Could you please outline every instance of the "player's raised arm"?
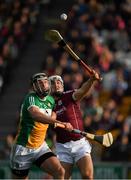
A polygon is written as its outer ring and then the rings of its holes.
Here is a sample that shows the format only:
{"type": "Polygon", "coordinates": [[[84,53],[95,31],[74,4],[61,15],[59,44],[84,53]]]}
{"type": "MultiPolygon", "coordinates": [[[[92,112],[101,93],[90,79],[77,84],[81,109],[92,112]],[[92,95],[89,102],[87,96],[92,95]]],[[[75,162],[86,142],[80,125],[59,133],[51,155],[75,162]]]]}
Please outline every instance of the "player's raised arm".
{"type": "Polygon", "coordinates": [[[99,81],[100,78],[98,73],[93,70],[93,74],[94,73],[90,78],[89,80],[84,83],[83,84],[80,88],[75,91],[72,96],[75,101],[79,101],[83,99],[83,98],[88,96],[88,94],[89,96],[91,92],[93,87],[94,87],[95,82],[98,81],[99,81]]]}

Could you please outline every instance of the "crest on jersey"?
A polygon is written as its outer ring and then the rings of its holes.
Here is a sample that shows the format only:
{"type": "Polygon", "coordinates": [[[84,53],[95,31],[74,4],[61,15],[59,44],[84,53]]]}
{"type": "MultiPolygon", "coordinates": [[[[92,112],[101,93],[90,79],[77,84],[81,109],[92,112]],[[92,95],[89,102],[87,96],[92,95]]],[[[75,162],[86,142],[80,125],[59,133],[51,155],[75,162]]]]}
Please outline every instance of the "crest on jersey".
{"type": "Polygon", "coordinates": [[[62,105],[62,100],[59,100],[58,103],[59,106],[62,105]]]}
{"type": "Polygon", "coordinates": [[[51,107],[51,105],[48,101],[48,106],[51,107]]]}

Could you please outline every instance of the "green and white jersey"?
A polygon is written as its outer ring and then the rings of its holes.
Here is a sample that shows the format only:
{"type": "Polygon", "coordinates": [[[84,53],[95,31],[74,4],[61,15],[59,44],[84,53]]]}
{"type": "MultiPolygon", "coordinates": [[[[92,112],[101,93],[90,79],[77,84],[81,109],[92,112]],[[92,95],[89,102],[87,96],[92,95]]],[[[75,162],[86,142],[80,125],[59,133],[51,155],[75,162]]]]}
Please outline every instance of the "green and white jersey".
{"type": "Polygon", "coordinates": [[[19,130],[19,131],[16,138],[16,144],[22,145],[26,147],[35,148],[37,148],[41,146],[45,138],[48,126],[48,124],[44,124],[36,121],[32,118],[28,110],[31,106],[36,106],[40,108],[41,112],[44,112],[46,115],[51,116],[52,112],[53,107],[54,109],[55,102],[52,96],[47,95],[44,99],[40,99],[36,94],[37,93],[31,92],[33,93],[29,93],[25,98],[21,107],[20,119],[19,130]]]}

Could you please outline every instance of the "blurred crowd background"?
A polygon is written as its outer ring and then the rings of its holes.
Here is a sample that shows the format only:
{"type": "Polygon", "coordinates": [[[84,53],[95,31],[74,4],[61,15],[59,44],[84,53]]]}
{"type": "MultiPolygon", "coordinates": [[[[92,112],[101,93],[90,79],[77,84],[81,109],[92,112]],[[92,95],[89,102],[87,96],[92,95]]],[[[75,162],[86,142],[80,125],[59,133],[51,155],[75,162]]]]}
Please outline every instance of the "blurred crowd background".
{"type": "MultiPolygon", "coordinates": [[[[91,96],[82,101],[81,108],[85,130],[86,131],[98,134],[102,134],[111,131],[114,137],[114,144],[108,149],[104,148],[93,142],[93,150],[92,154],[95,161],[122,161],[131,162],[131,0],[106,0],[75,0],[69,10],[68,14],[68,18],[66,22],[62,22],[57,25],[57,28],[69,44],[70,46],[81,58],[98,72],[100,73],[103,78],[102,82],[97,84],[91,96]]],[[[4,91],[4,88],[8,88],[8,84],[10,81],[10,71],[14,71],[25,48],[35,32],[37,21],[40,11],[40,5],[39,1],[33,0],[19,1],[21,0],[6,0],[0,3],[0,85],[1,97],[4,91]]],[[[64,81],[65,91],[74,88],[79,88],[83,82],[89,78],[86,72],[79,66],[77,62],[74,62],[67,52],[60,48],[54,43],[50,43],[49,50],[46,57],[43,61],[40,69],[50,75],[56,74],[61,75],[64,81]]],[[[8,159],[11,145],[15,134],[9,134],[6,139],[3,150],[1,148],[0,157],[2,159],[8,159]]],[[[46,139],[52,149],[54,148],[55,134],[50,128],[46,139]]],[[[42,1],[42,3],[48,3],[48,8],[50,11],[50,5],[53,1],[42,1]]]]}
{"type": "Polygon", "coordinates": [[[37,21],[37,17],[39,12],[39,4],[34,0],[29,0],[25,1],[19,0],[12,1],[14,0],[6,0],[4,1],[0,1],[0,92],[4,88],[9,81],[10,75],[10,71],[14,68],[15,70],[15,65],[17,64],[22,53],[28,44],[28,41],[31,37],[33,33],[34,27],[37,21]]]}

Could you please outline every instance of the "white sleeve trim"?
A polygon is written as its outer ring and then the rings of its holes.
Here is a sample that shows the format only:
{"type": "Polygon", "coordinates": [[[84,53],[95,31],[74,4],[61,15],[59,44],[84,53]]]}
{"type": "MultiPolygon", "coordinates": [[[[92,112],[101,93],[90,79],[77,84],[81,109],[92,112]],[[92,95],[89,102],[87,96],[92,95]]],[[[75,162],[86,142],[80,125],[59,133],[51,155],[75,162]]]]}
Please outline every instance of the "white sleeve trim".
{"type": "Polygon", "coordinates": [[[78,91],[76,90],[78,89],[74,89],[74,91],[72,95],[72,99],[75,101],[77,101],[74,95],[74,92],[78,91]]]}
{"type": "Polygon", "coordinates": [[[27,109],[28,111],[31,107],[35,107],[40,108],[36,105],[30,105],[27,109]]]}
{"type": "Polygon", "coordinates": [[[74,95],[74,93],[72,94],[72,98],[75,102],[76,100],[76,99],[74,95]]]}

